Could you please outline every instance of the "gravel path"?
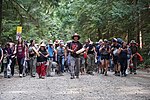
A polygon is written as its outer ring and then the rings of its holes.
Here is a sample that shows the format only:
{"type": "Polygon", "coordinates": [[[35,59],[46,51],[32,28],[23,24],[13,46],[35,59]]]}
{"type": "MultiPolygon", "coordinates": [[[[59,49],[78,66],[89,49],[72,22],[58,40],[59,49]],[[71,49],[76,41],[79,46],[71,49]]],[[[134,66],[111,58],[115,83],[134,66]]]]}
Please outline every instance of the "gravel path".
{"type": "Polygon", "coordinates": [[[81,75],[79,79],[75,79],[71,80],[69,74],[67,73],[63,76],[48,77],[45,79],[32,78],[29,76],[23,78],[19,78],[16,74],[14,78],[6,79],[2,78],[2,74],[1,73],[0,84],[0,100],[150,100],[150,73],[143,72],[139,71],[137,75],[129,75],[126,77],[118,77],[114,76],[112,72],[109,72],[107,76],[96,74],[94,76],[88,75],[81,75]]]}

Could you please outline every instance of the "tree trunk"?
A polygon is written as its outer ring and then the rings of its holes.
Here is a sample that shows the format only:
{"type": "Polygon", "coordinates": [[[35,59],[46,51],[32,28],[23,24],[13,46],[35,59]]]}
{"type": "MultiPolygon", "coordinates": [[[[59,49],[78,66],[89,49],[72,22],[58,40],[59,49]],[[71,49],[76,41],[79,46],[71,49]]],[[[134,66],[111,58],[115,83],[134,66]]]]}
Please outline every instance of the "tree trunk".
{"type": "Polygon", "coordinates": [[[102,29],[98,28],[98,38],[101,39],[102,39],[102,35],[101,30],[102,29]]]}
{"type": "MultiPolygon", "coordinates": [[[[140,9],[135,9],[134,15],[136,19],[135,18],[136,24],[135,22],[135,27],[136,41],[139,45],[140,43],[140,21],[139,23],[140,19],[140,15],[137,10],[138,10],[140,9]]],[[[135,8],[137,6],[138,0],[134,0],[134,3],[133,1],[135,8]]]]}
{"type": "Polygon", "coordinates": [[[2,2],[4,1],[0,0],[0,38],[2,35],[2,2]]]}

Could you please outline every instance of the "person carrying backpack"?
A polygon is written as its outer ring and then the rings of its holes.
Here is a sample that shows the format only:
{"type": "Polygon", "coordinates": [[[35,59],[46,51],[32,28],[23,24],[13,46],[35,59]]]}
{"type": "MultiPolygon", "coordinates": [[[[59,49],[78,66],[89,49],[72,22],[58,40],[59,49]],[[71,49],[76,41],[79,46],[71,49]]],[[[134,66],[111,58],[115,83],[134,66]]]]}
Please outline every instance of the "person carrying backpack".
{"type": "Polygon", "coordinates": [[[130,59],[133,64],[133,68],[130,68],[130,74],[135,73],[133,74],[138,74],[136,73],[137,63],[138,59],[137,54],[138,51],[136,50],[139,48],[137,48],[135,40],[131,40],[130,44],[131,54],[131,59],[130,59]]]}
{"type": "Polygon", "coordinates": [[[97,53],[94,45],[92,41],[90,40],[89,39],[89,44],[84,48],[86,48],[86,52],[88,57],[87,58],[87,73],[91,75],[94,75],[95,59],[97,57],[97,53]]]}

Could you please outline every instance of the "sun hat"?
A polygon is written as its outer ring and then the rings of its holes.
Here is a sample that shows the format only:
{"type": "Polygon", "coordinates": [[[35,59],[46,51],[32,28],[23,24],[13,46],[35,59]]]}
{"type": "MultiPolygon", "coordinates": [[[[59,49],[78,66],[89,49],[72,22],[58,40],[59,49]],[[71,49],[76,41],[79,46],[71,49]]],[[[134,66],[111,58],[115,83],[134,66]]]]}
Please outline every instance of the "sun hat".
{"type": "Polygon", "coordinates": [[[75,38],[73,37],[78,37],[78,41],[80,38],[79,34],[75,33],[72,37],[73,40],[75,38]]]}
{"type": "Polygon", "coordinates": [[[39,46],[41,47],[45,47],[46,45],[47,44],[43,43],[39,46]]]}

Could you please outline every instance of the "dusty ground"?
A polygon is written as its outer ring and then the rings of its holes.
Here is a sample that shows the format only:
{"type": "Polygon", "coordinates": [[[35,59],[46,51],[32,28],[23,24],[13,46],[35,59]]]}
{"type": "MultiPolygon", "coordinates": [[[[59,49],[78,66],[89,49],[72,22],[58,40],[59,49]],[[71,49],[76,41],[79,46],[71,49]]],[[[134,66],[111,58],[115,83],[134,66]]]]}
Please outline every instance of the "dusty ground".
{"type": "Polygon", "coordinates": [[[47,77],[46,79],[38,79],[38,77],[32,78],[29,76],[23,78],[19,78],[17,74],[12,78],[8,79],[4,79],[1,73],[0,84],[0,100],[150,100],[150,73],[139,71],[137,75],[129,75],[126,77],[118,77],[114,76],[112,72],[109,72],[107,76],[96,74],[94,76],[88,75],[83,75],[78,79],[71,80],[69,74],[67,73],[66,72],[64,76],[47,77]]]}

